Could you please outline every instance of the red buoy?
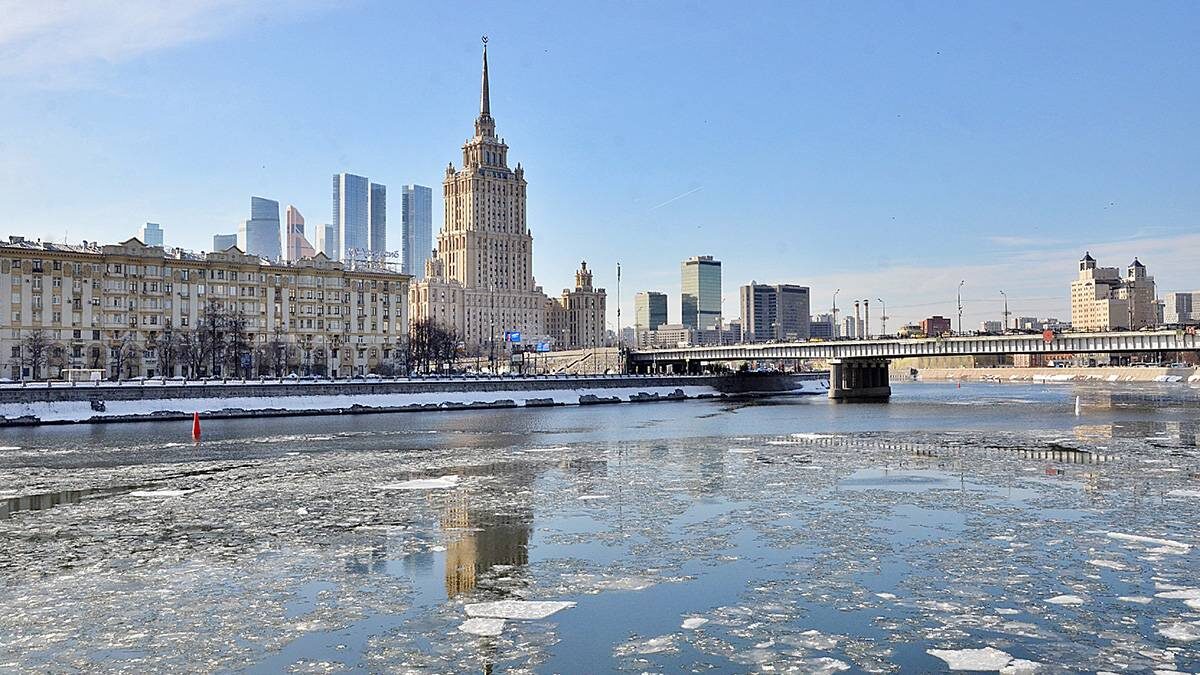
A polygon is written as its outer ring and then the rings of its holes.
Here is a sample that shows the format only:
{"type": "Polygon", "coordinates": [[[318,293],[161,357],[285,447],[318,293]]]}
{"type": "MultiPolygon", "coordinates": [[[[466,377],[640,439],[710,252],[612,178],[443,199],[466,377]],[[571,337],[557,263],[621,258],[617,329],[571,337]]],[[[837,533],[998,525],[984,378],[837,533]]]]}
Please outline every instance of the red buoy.
{"type": "Polygon", "coordinates": [[[198,412],[194,412],[193,415],[192,436],[194,440],[199,441],[201,436],[200,418],[198,412]]]}

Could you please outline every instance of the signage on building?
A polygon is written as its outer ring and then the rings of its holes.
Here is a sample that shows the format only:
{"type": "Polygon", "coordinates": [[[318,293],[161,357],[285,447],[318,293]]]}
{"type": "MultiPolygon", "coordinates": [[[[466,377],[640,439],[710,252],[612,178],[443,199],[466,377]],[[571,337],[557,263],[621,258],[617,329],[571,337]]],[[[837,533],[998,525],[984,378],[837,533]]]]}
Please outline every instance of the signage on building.
{"type": "Polygon", "coordinates": [[[540,352],[547,352],[551,351],[551,347],[549,342],[540,342],[536,344],[535,351],[540,352]]]}
{"type": "Polygon", "coordinates": [[[516,343],[521,342],[521,331],[505,331],[505,340],[509,342],[516,343]]]}
{"type": "Polygon", "coordinates": [[[1043,333],[1043,339],[1045,343],[1049,344],[1054,340],[1055,336],[1054,331],[1050,329],[1046,329],[1043,333]]]}

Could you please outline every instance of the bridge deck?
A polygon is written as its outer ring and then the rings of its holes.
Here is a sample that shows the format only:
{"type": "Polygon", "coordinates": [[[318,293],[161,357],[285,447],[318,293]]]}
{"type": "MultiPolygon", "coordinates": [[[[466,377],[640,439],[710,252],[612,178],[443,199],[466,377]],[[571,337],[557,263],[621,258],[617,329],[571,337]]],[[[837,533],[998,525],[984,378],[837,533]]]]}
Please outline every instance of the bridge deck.
{"type": "Polygon", "coordinates": [[[1179,330],[1154,331],[1056,334],[1050,341],[1040,335],[956,336],[952,337],[823,341],[641,350],[632,352],[633,362],[751,360],[888,358],[1004,354],[1039,354],[1180,351],[1199,350],[1200,344],[1196,335],[1179,330]]]}

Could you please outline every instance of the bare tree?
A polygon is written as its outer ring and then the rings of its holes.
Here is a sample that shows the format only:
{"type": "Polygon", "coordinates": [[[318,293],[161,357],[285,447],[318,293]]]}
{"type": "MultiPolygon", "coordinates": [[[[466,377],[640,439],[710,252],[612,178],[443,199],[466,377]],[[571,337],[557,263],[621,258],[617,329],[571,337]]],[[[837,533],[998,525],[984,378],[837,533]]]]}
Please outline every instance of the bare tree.
{"type": "Polygon", "coordinates": [[[53,345],[44,330],[39,328],[28,332],[22,341],[21,348],[21,364],[30,368],[31,377],[35,380],[41,379],[42,369],[48,365],[50,353],[53,345]]]}
{"type": "Polygon", "coordinates": [[[277,377],[281,377],[286,373],[293,349],[281,327],[277,324],[269,339],[259,349],[259,368],[260,374],[272,374],[277,377]]]}
{"type": "Polygon", "coordinates": [[[134,331],[127,331],[122,335],[115,335],[109,344],[111,361],[113,366],[112,379],[117,380],[121,379],[121,371],[125,370],[125,378],[131,378],[137,350],[137,343],[134,331]]]}
{"type": "Polygon", "coordinates": [[[407,340],[403,344],[403,359],[410,369],[422,372],[439,371],[453,366],[454,361],[458,354],[460,341],[456,331],[442,326],[431,319],[425,319],[413,323],[407,340]]]}
{"type": "Polygon", "coordinates": [[[214,376],[220,373],[220,365],[224,359],[224,329],[226,321],[226,315],[221,305],[215,300],[209,299],[202,312],[197,330],[198,335],[197,346],[208,366],[208,373],[214,376]]]}
{"type": "Polygon", "coordinates": [[[168,319],[163,330],[156,338],[154,344],[156,350],[158,371],[164,378],[174,375],[176,365],[179,360],[180,350],[180,335],[174,331],[171,323],[168,319]]]}
{"type": "Polygon", "coordinates": [[[247,330],[248,320],[240,308],[236,308],[231,312],[225,313],[223,330],[224,340],[224,360],[230,371],[235,374],[240,372],[243,377],[249,377],[251,373],[251,366],[250,362],[253,351],[253,337],[247,330]]]}

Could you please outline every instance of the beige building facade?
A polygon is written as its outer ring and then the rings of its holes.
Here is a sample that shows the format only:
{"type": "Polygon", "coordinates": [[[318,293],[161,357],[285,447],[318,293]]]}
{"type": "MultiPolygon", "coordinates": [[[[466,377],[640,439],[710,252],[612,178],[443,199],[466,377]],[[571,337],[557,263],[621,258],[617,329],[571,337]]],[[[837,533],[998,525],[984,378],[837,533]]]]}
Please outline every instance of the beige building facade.
{"type": "Polygon", "coordinates": [[[606,293],[604,288],[594,288],[592,272],[584,261],[576,272],[574,289],[564,289],[560,297],[547,301],[547,331],[557,348],[570,350],[592,348],[605,346],[606,293]]]}
{"type": "Polygon", "coordinates": [[[1158,322],[1158,307],[1154,278],[1148,274],[1145,266],[1137,258],[1129,265],[1125,277],[1121,276],[1118,268],[1098,267],[1096,260],[1088,252],[1079,262],[1078,277],[1071,283],[1071,325],[1075,330],[1100,331],[1119,329],[1138,329],[1155,326],[1158,322]]]}
{"type": "MultiPolygon", "coordinates": [[[[523,166],[509,167],[505,140],[496,135],[496,124],[491,115],[487,50],[484,46],[480,106],[474,125],[474,134],[462,147],[462,167],[447,166],[443,183],[444,223],[436,238],[436,248],[425,266],[426,278],[411,285],[410,298],[413,320],[432,319],[458,335],[467,356],[493,352],[492,345],[505,345],[504,334],[519,331],[524,343],[561,338],[565,317],[547,318],[556,309],[533,275],[533,236],[527,225],[527,186],[523,166]]],[[[591,331],[590,323],[580,318],[579,331],[591,331]]]]}
{"type": "Polygon", "coordinates": [[[136,238],[114,245],[59,245],[12,238],[0,248],[0,353],[3,374],[11,379],[57,377],[66,369],[99,369],[109,378],[169,376],[257,376],[270,370],[347,377],[375,372],[395,358],[408,324],[407,308],[408,276],[381,270],[350,270],[320,254],[291,264],[273,264],[234,248],[202,255],[144,244],[136,238]],[[180,344],[189,337],[199,340],[206,319],[236,316],[246,341],[240,357],[231,364],[215,358],[189,363],[180,344]],[[44,359],[28,353],[38,339],[46,341],[44,359]]]}

